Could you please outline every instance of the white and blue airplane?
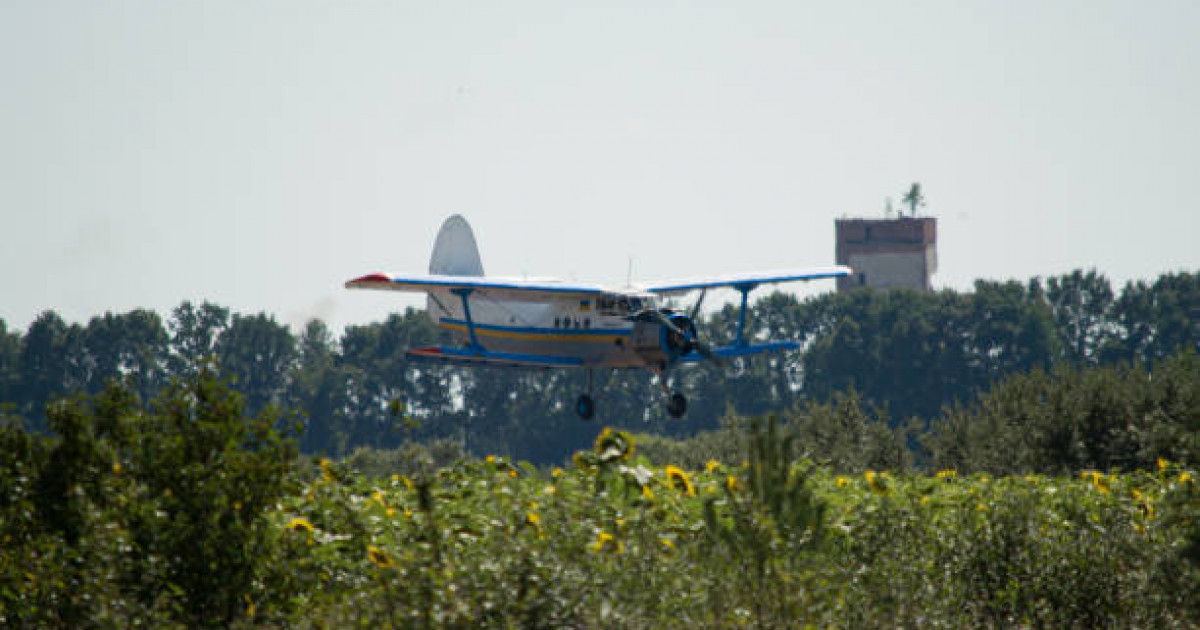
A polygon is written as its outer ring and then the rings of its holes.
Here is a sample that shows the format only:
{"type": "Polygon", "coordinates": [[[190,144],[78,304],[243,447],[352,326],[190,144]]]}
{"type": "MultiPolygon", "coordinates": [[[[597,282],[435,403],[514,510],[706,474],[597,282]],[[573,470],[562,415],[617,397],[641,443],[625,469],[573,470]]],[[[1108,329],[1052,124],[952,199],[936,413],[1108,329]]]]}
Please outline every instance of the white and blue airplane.
{"type": "Polygon", "coordinates": [[[420,292],[427,293],[427,314],[437,326],[456,335],[466,343],[461,347],[435,346],[408,350],[409,358],[470,365],[552,368],[581,368],[587,371],[587,386],[576,402],[576,412],[586,421],[596,413],[592,390],[592,370],[599,368],[643,368],[655,373],[668,395],[667,412],[676,419],[686,414],[687,398],[667,385],[667,374],[675,365],[797,349],[798,342],[786,340],[757,343],[746,338],[748,293],[761,285],[849,276],[851,268],[838,266],[739,274],[650,283],[624,289],[550,279],[485,277],[473,232],[464,218],[454,214],[443,223],[435,242],[428,274],[369,274],[346,282],[346,288],[420,292]],[[736,338],[730,345],[712,348],[698,338],[694,321],[707,289],[730,287],[742,295],[736,338]],[[664,308],[661,299],[701,291],[691,312],[664,308]]]}

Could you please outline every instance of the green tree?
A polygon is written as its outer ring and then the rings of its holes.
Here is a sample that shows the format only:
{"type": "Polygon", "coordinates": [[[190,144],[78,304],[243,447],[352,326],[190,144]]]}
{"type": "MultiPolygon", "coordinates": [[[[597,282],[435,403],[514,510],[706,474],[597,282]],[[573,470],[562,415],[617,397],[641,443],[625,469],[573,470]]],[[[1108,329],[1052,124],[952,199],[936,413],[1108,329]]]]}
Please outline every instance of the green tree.
{"type": "Polygon", "coordinates": [[[1099,361],[1101,348],[1108,344],[1110,338],[1115,332],[1115,324],[1112,319],[1114,295],[1107,278],[1092,269],[1085,272],[1077,269],[1069,274],[1048,278],[1046,295],[1051,307],[1063,353],[1067,360],[1080,365],[1096,365],[1099,361]]]}
{"type": "Polygon", "coordinates": [[[910,208],[910,216],[916,217],[917,209],[925,206],[925,200],[920,183],[914,182],[908,191],[902,199],[903,203],[908,204],[910,208]]]}
{"type": "Polygon", "coordinates": [[[15,409],[17,402],[17,396],[20,374],[19,368],[20,354],[22,342],[21,337],[18,331],[9,332],[6,323],[0,318],[0,413],[4,413],[4,405],[10,405],[15,409]]]}
{"type": "Polygon", "coordinates": [[[205,301],[198,308],[189,301],[185,301],[173,310],[168,325],[171,333],[169,367],[170,373],[181,378],[193,375],[201,370],[205,359],[215,356],[217,339],[229,325],[230,310],[205,301]]]}
{"type": "Polygon", "coordinates": [[[18,364],[20,374],[18,403],[26,417],[32,420],[34,428],[44,428],[45,408],[47,403],[54,398],[70,392],[82,390],[86,383],[85,352],[83,346],[83,330],[76,324],[68,325],[53,311],[45,311],[33,321],[23,338],[18,364]]]}
{"type": "Polygon", "coordinates": [[[94,393],[100,391],[110,379],[130,379],[141,399],[149,401],[166,382],[168,347],[168,337],[161,320],[153,311],[138,309],[125,314],[106,313],[102,316],[93,317],[83,332],[83,341],[87,357],[88,372],[87,377],[88,391],[94,393]]]}
{"type": "Polygon", "coordinates": [[[1200,349],[1200,273],[1179,272],[1162,275],[1151,284],[1141,281],[1127,283],[1112,308],[1120,331],[1120,338],[1109,344],[1103,353],[1108,361],[1138,359],[1150,364],[1171,355],[1181,348],[1200,349]]]}
{"type": "Polygon", "coordinates": [[[345,452],[349,438],[347,431],[347,407],[349,403],[343,369],[337,362],[336,345],[330,332],[323,322],[314,319],[308,322],[299,339],[298,362],[288,387],[288,403],[290,407],[302,411],[306,417],[305,430],[300,443],[301,451],[309,453],[341,454],[345,452]]]}
{"type": "Polygon", "coordinates": [[[221,331],[216,341],[216,349],[221,373],[232,377],[234,385],[246,398],[247,409],[252,413],[257,413],[269,404],[281,402],[287,381],[297,357],[295,339],[286,326],[276,323],[273,316],[260,313],[250,316],[235,314],[228,328],[221,331]]]}

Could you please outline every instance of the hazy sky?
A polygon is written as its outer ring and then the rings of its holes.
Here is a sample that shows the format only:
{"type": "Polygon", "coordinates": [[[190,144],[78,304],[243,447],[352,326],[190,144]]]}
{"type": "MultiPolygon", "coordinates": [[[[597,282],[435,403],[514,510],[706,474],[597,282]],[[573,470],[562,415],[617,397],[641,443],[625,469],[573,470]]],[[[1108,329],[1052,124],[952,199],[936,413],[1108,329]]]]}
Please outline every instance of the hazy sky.
{"type": "MultiPolygon", "coordinates": [[[[294,327],[314,315],[336,326],[377,320],[413,301],[397,294],[343,290],[343,281],[371,271],[425,271],[436,230],[446,216],[460,212],[473,224],[488,274],[562,277],[624,284],[630,257],[637,280],[833,263],[835,217],[882,216],[884,201],[920,181],[939,226],[937,287],[969,288],[974,278],[1026,278],[1095,266],[1116,283],[1200,267],[1200,1],[705,2],[531,2],[72,2],[0,0],[0,319],[21,330],[44,308],[81,323],[96,314],[148,306],[165,315],[183,300],[210,300],[239,312],[267,311],[294,327]]],[[[798,292],[832,290],[828,281],[798,292]]]]}

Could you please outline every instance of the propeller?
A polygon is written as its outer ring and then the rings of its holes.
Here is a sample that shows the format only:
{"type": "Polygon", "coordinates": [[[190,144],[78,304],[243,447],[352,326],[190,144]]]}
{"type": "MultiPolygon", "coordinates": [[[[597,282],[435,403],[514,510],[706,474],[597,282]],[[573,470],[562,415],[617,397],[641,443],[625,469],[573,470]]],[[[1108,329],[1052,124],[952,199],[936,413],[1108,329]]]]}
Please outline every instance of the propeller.
{"type": "Polygon", "coordinates": [[[694,321],[694,314],[699,308],[699,301],[690,316],[680,315],[671,316],[670,311],[654,310],[646,310],[634,317],[643,321],[648,319],[657,323],[665,328],[674,336],[670,338],[676,345],[674,349],[678,351],[680,356],[685,355],[694,350],[706,359],[719,365],[723,365],[723,360],[713,352],[708,344],[700,340],[695,332],[694,321]],[[686,328],[681,327],[677,322],[686,322],[686,328]]]}

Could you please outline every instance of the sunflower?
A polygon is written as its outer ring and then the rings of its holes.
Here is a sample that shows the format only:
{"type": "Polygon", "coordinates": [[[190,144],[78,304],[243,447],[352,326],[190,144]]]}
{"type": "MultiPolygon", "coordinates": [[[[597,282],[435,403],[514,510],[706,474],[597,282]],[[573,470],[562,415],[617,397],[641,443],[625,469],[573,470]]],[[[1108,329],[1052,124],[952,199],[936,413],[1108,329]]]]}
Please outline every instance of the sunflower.
{"type": "Polygon", "coordinates": [[[1109,479],[1103,474],[1097,471],[1089,471],[1088,477],[1089,476],[1093,486],[1095,489],[1103,494],[1109,494],[1109,479]]]}
{"type": "Polygon", "coordinates": [[[936,475],[938,479],[949,481],[953,479],[957,476],[956,470],[952,469],[945,469],[943,470],[939,470],[936,475]]]}
{"type": "Polygon", "coordinates": [[[391,557],[383,550],[373,545],[369,545],[367,553],[369,559],[380,569],[385,569],[394,566],[394,563],[391,557]]]}
{"type": "Polygon", "coordinates": [[[864,478],[869,488],[879,494],[887,494],[888,490],[887,483],[887,477],[876,473],[875,471],[870,469],[864,472],[864,478]]]}
{"type": "Polygon", "coordinates": [[[526,518],[525,520],[526,524],[536,527],[540,526],[540,516],[536,512],[530,511],[526,513],[526,518]]]}
{"type": "Polygon", "coordinates": [[[296,532],[303,532],[311,535],[314,533],[314,529],[311,523],[306,519],[302,517],[293,518],[287,525],[286,529],[296,532]]]}
{"type": "Polygon", "coordinates": [[[615,431],[606,426],[595,440],[593,449],[600,462],[607,462],[617,460],[629,460],[635,452],[634,440],[628,432],[622,431],[615,431]]]}
{"type": "Polygon", "coordinates": [[[850,482],[848,478],[843,476],[837,476],[835,479],[835,483],[836,487],[841,488],[847,486],[850,482]]]}
{"type": "Polygon", "coordinates": [[[740,484],[737,477],[731,475],[727,477],[726,482],[726,486],[727,490],[731,493],[735,493],[740,489],[740,484]]]}
{"type": "Polygon", "coordinates": [[[319,461],[319,466],[323,477],[325,481],[335,481],[336,479],[332,467],[331,461],[327,458],[322,457],[319,461]]]}
{"type": "Polygon", "coordinates": [[[609,551],[615,551],[618,555],[624,551],[624,545],[607,532],[601,531],[597,535],[596,539],[590,547],[594,551],[598,552],[609,551]]]}
{"type": "Polygon", "coordinates": [[[721,467],[721,463],[714,459],[710,459],[705,466],[706,473],[711,474],[717,469],[721,467]]]}
{"type": "Polygon", "coordinates": [[[664,470],[669,484],[677,490],[690,496],[695,496],[695,489],[687,473],[681,469],[671,465],[667,465],[664,470]]]}

